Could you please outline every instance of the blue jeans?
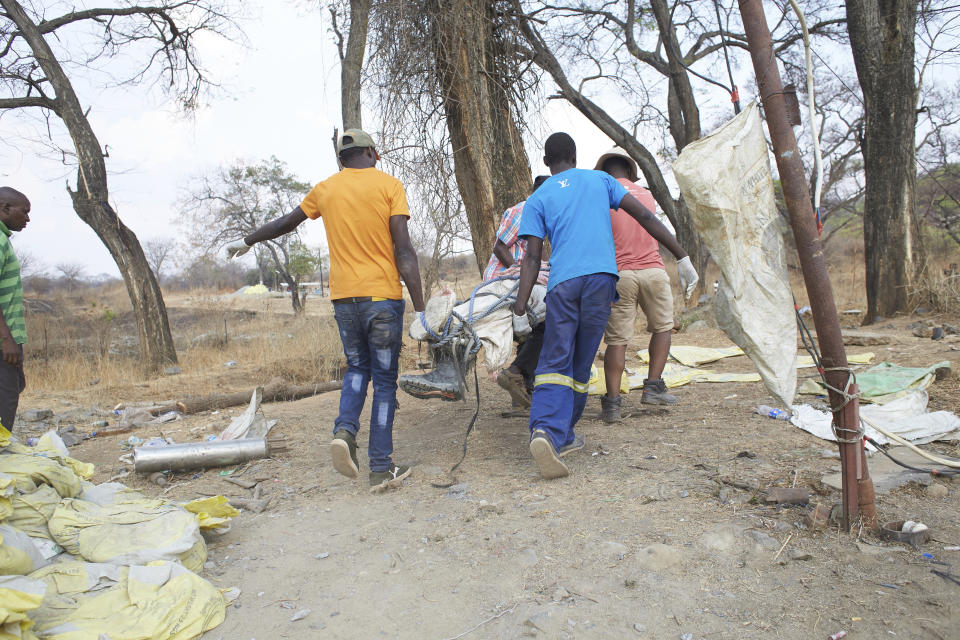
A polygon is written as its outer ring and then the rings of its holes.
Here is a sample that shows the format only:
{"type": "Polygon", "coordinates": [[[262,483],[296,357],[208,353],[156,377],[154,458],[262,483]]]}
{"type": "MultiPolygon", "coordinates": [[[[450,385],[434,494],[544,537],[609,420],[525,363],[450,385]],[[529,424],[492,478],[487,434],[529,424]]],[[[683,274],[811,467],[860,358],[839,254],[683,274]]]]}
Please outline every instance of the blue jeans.
{"type": "Polygon", "coordinates": [[[610,314],[611,306],[617,295],[616,288],[617,278],[611,274],[601,273],[572,278],[557,285],[546,295],[545,334],[535,377],[530,414],[530,431],[541,430],[547,434],[556,448],[571,444],[575,438],[574,427],[581,417],[585,406],[591,369],[610,314]]]}
{"type": "Polygon", "coordinates": [[[369,380],[373,382],[373,394],[368,451],[371,472],[389,470],[393,450],[392,429],[395,411],[399,353],[402,343],[404,300],[385,300],[381,301],[334,303],[334,311],[347,363],[347,368],[340,396],[339,414],[335,421],[334,434],[343,428],[355,436],[359,430],[359,418],[365,402],[369,380]]]}

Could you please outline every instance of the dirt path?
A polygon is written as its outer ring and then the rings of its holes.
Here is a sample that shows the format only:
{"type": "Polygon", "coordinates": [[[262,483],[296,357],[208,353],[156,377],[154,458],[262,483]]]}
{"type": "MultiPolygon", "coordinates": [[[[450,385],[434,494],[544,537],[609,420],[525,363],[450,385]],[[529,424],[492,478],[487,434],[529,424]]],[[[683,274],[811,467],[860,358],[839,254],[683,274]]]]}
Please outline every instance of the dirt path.
{"type": "MultiPolygon", "coordinates": [[[[528,455],[526,420],[499,416],[509,401],[494,384],[481,382],[482,413],[455,486],[441,489],[431,486],[458,457],[473,404],[421,401],[402,395],[395,432],[396,460],[417,465],[403,489],[376,496],[367,491],[365,448],[361,450],[361,481],[349,481],[333,471],[326,448],[339,397],[335,393],[292,403],[265,405],[266,416],[281,420],[274,433],[291,441],[288,454],[248,466],[243,477],[262,478],[271,504],[263,514],[243,513],[229,532],[211,543],[206,576],[223,588],[236,586],[243,590],[221,626],[204,636],[209,639],[332,638],[819,638],[845,629],[850,637],[957,638],[959,586],[930,573],[936,566],[908,547],[861,551],[854,536],[812,532],[799,528],[805,509],[772,507],[750,501],[755,494],[716,483],[720,475],[759,487],[803,485],[829,506],[840,496],[819,483],[821,474],[839,467],[837,459],[822,457],[832,446],[784,423],[750,413],[768,397],[761,384],[692,384],[677,390],[682,404],[669,410],[643,411],[613,427],[591,418],[580,423],[587,450],[569,457],[570,478],[541,482],[528,455]]],[[[923,487],[914,484],[877,498],[881,519],[920,519],[932,528],[938,541],[922,548],[960,575],[960,552],[942,549],[960,543],[960,484],[937,480],[950,492],[946,498],[931,498],[923,487]]],[[[900,326],[890,347],[853,348],[904,364],[927,364],[958,355],[949,345],[911,337],[900,326]]],[[[249,494],[208,470],[197,478],[181,475],[167,497],[190,500],[202,493],[249,494]]],[[[117,468],[117,442],[93,439],[74,448],[76,457],[98,463],[98,482],[117,468]]],[[[932,407],[960,410],[957,376],[931,388],[932,407]]],[[[675,336],[676,344],[727,345],[717,331],[675,336]]],[[[206,415],[175,423],[186,441],[190,426],[210,424],[210,433],[223,427],[222,416],[206,415]]],[[[751,371],[746,358],[733,358],[711,366],[720,371],[751,371]]],[[[154,495],[161,490],[139,478],[128,483],[154,495]]],[[[591,397],[587,411],[599,409],[599,401],[591,397]]]]}

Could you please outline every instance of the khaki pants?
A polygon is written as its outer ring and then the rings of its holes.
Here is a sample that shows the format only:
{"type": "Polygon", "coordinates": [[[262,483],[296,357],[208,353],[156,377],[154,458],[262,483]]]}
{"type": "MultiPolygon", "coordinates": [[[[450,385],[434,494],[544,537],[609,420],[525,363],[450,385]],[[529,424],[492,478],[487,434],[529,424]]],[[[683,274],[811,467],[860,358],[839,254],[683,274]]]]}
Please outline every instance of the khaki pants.
{"type": "Polygon", "coordinates": [[[604,342],[608,345],[618,346],[628,344],[633,335],[638,306],[643,312],[647,321],[647,331],[652,334],[669,331],[674,327],[673,308],[673,298],[670,280],[666,270],[659,268],[636,270],[625,270],[620,272],[617,288],[619,299],[613,306],[604,336],[604,342]]]}

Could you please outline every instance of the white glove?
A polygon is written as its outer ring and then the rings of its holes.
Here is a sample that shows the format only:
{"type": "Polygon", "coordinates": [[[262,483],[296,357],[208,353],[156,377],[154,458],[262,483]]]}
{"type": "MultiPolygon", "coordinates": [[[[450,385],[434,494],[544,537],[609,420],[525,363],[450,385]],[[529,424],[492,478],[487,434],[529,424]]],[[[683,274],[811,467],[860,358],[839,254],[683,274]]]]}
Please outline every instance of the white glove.
{"type": "Polygon", "coordinates": [[[240,241],[231,244],[226,247],[226,251],[228,259],[233,259],[241,257],[251,250],[251,246],[241,239],[240,241]]]}
{"type": "Polygon", "coordinates": [[[425,330],[424,328],[427,326],[425,320],[425,311],[416,311],[414,315],[414,319],[410,326],[408,334],[412,339],[417,340],[417,338],[413,335],[413,331],[414,327],[418,327],[425,330]]]}
{"type": "Polygon", "coordinates": [[[692,264],[688,255],[678,261],[678,273],[682,289],[687,300],[693,293],[696,286],[699,281],[699,276],[692,264]]]}
{"type": "Polygon", "coordinates": [[[522,337],[528,335],[533,331],[527,315],[519,315],[513,314],[513,329],[515,337],[522,337]]]}

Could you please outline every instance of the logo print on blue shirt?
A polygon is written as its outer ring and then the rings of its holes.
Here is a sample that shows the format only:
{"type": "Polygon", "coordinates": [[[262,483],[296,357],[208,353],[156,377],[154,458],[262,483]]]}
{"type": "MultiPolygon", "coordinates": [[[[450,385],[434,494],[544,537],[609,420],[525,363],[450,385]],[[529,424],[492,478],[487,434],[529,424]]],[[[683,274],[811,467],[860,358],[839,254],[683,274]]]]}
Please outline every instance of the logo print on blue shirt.
{"type": "Polygon", "coordinates": [[[567,179],[562,179],[558,181],[561,188],[565,188],[569,186],[569,183],[567,179]]]}

